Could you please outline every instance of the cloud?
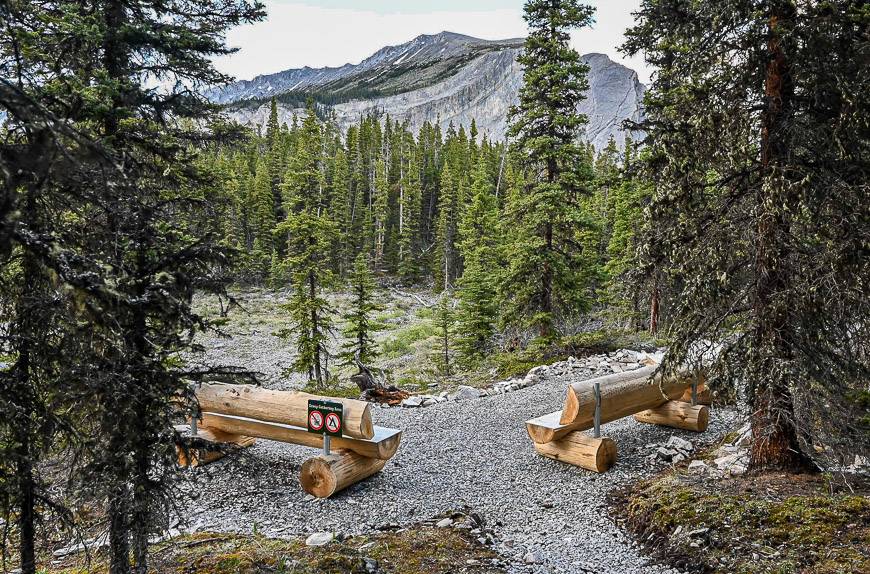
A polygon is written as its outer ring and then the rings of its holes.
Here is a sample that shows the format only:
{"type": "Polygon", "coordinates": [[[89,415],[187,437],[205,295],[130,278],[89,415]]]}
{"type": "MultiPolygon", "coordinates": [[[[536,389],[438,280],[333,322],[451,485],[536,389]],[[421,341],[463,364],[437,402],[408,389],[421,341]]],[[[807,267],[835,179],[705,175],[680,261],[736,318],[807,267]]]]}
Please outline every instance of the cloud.
{"type": "MultiPolygon", "coordinates": [[[[521,8],[480,10],[475,9],[396,12],[354,8],[332,8],[266,0],[268,19],[257,24],[239,27],[230,31],[227,38],[229,44],[240,48],[239,53],[216,60],[217,69],[240,79],[250,79],[256,75],[272,73],[291,68],[337,66],[347,63],[358,63],[384,46],[404,43],[421,34],[434,34],[446,30],[487,39],[503,39],[525,36],[526,30],[521,8]]],[[[622,41],[622,32],[631,22],[630,9],[637,1],[600,2],[598,21],[594,29],[581,31],[572,36],[573,43],[581,53],[602,52],[638,71],[643,82],[649,77],[641,60],[625,60],[615,49],[622,41]]],[[[506,4],[500,1],[482,3],[487,5],[506,4]]],[[[333,0],[332,5],[348,4],[339,0],[333,0]]],[[[464,5],[477,7],[477,3],[469,1],[464,5]]]]}

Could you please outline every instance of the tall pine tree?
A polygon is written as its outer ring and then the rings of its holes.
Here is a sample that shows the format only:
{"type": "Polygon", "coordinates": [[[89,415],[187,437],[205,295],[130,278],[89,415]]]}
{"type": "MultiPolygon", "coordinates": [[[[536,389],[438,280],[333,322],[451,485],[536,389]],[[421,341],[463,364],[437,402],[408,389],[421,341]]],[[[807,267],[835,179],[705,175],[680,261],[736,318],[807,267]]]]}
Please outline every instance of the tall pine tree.
{"type": "Polygon", "coordinates": [[[531,28],[524,49],[518,60],[525,68],[524,82],[519,95],[519,105],[511,110],[509,134],[517,162],[525,172],[527,185],[524,193],[516,196],[507,213],[516,229],[509,266],[502,289],[508,306],[505,310],[507,321],[533,325],[544,340],[555,335],[554,324],[559,314],[577,311],[582,307],[584,271],[578,260],[579,247],[575,238],[582,221],[577,200],[586,192],[589,169],[580,141],[586,118],[576,108],[586,97],[588,68],[569,44],[569,30],[590,25],[593,9],[575,0],[529,0],[525,6],[525,19],[531,28]]]}

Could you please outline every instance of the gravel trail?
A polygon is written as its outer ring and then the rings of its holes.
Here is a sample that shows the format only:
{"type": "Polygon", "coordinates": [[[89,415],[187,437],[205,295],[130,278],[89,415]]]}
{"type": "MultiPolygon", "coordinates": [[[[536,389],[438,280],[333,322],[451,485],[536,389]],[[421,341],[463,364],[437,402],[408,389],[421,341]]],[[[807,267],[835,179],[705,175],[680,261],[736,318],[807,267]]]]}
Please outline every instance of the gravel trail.
{"type": "Polygon", "coordinates": [[[711,413],[710,429],[702,435],[635,422],[631,417],[605,425],[602,431],[618,443],[618,463],[602,476],[536,455],[525,429],[523,421],[561,408],[565,390],[565,380],[546,380],[511,393],[472,400],[446,402],[423,409],[377,408],[373,411],[375,424],[403,429],[403,441],[398,453],[380,473],[326,500],[310,500],[299,487],[298,473],[302,463],[316,452],[308,448],[262,440],[243,453],[197,470],[190,491],[195,498],[190,513],[198,528],[249,533],[254,529],[269,536],[293,536],[328,530],[351,534],[369,531],[389,524],[408,525],[466,505],[482,516],[498,537],[497,547],[515,573],[640,573],[661,574],[674,571],[647,562],[632,541],[607,517],[606,496],[611,490],[652,474],[665,463],[651,463],[647,458],[659,444],[676,435],[698,443],[712,442],[735,423],[736,414],[720,408],[711,413]],[[523,558],[530,552],[539,554],[543,564],[525,564],[523,558]]]}

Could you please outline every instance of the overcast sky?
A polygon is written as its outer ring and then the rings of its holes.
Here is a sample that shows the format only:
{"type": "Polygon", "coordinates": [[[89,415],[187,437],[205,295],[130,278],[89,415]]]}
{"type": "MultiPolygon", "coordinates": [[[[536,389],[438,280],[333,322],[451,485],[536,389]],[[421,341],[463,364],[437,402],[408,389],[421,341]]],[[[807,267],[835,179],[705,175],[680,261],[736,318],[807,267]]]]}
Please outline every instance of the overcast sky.
{"type": "MultiPolygon", "coordinates": [[[[421,34],[434,34],[445,30],[487,39],[505,39],[525,36],[526,26],[522,18],[523,0],[265,0],[268,16],[265,22],[233,29],[228,36],[229,45],[242,48],[237,54],[217,60],[219,70],[241,79],[250,79],[257,75],[277,72],[288,68],[338,66],[348,63],[358,63],[384,46],[404,43],[421,34]]],[[[622,42],[624,30],[633,23],[632,12],[638,8],[640,0],[594,0],[587,2],[597,7],[596,22],[593,28],[575,32],[572,36],[573,45],[580,53],[601,52],[637,71],[642,82],[648,82],[650,71],[641,58],[626,59],[616,50],[622,42]]]]}

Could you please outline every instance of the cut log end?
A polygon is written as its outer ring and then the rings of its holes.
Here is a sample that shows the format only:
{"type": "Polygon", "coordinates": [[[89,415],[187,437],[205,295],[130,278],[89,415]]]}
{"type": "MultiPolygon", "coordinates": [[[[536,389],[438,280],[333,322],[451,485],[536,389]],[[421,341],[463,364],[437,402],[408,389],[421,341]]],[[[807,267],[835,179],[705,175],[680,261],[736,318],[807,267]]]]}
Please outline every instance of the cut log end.
{"type": "Polygon", "coordinates": [[[319,498],[327,498],[349,486],[366,478],[380,471],[386,464],[385,460],[367,458],[348,450],[339,450],[327,456],[321,455],[308,460],[302,465],[300,473],[300,484],[305,492],[319,498]]]}
{"type": "Polygon", "coordinates": [[[650,409],[636,414],[634,418],[639,422],[650,424],[655,424],[669,427],[697,432],[703,432],[707,429],[709,422],[709,408],[704,405],[694,405],[680,401],[671,401],[654,409],[650,409]]]}
{"type": "Polygon", "coordinates": [[[560,440],[553,441],[548,443],[535,443],[535,447],[538,453],[549,458],[574,465],[584,469],[599,473],[607,471],[615,462],[617,454],[616,444],[612,439],[605,437],[595,438],[579,431],[570,433],[560,440]]]}

